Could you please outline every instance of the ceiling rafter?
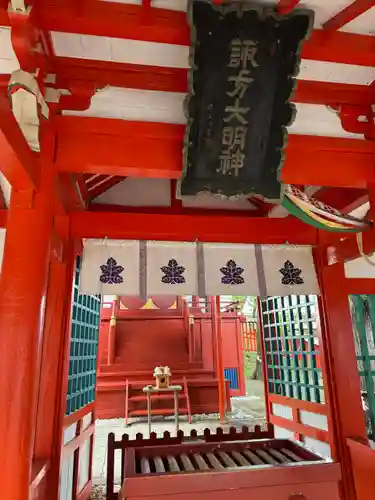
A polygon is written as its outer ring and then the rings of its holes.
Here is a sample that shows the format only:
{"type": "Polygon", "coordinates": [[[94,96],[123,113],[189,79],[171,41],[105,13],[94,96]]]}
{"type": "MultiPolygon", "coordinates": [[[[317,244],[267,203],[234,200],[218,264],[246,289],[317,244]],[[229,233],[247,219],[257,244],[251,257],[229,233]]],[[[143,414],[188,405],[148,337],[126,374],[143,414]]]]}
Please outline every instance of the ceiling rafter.
{"type": "Polygon", "coordinates": [[[323,24],[323,28],[329,30],[338,30],[358,17],[370,9],[375,6],[375,0],[355,0],[341,11],[329,20],[323,24]]]}
{"type": "MultiPolygon", "coordinates": [[[[144,12],[141,6],[95,0],[86,0],[84,9],[79,9],[73,4],[66,5],[53,3],[53,0],[42,0],[35,4],[31,13],[31,17],[35,25],[42,30],[101,36],[190,46],[190,34],[185,12],[181,12],[152,8],[145,19],[144,12]]],[[[375,44],[374,37],[342,32],[332,32],[328,30],[314,30],[311,37],[305,41],[302,52],[302,58],[368,66],[375,66],[375,44]]],[[[9,25],[8,13],[3,8],[0,12],[0,24],[9,25]]]]}

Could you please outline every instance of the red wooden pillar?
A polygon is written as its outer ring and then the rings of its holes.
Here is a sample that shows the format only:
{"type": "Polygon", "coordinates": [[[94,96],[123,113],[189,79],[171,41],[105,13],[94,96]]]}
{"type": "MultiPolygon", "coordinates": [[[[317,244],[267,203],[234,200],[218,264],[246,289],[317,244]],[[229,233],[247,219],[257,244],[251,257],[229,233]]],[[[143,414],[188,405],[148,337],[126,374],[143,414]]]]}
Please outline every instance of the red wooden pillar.
{"type": "Polygon", "coordinates": [[[67,318],[70,317],[72,284],[74,265],[74,255],[72,255],[72,243],[69,237],[69,220],[66,215],[55,219],[56,229],[61,239],[61,256],[53,255],[50,265],[46,309],[43,338],[43,350],[41,366],[38,402],[37,427],[34,454],[37,459],[48,459],[49,467],[47,478],[47,492],[48,500],[57,500],[59,493],[59,481],[61,450],[61,438],[63,431],[63,420],[61,416],[61,406],[62,390],[65,385],[63,380],[65,364],[69,358],[68,353],[69,345],[66,341],[69,332],[66,326],[67,318]]]}
{"type": "Polygon", "coordinates": [[[320,282],[322,289],[322,302],[323,308],[321,315],[324,322],[324,328],[322,328],[322,349],[324,354],[325,368],[328,378],[325,382],[328,386],[329,403],[334,436],[333,457],[341,462],[343,474],[342,487],[343,498],[352,500],[356,498],[355,495],[349,451],[346,445],[346,439],[352,437],[366,438],[365,423],[360,394],[360,383],[357,366],[355,347],[348,297],[345,285],[344,267],[342,263],[335,264],[331,266],[325,266],[323,258],[319,258],[319,265],[320,282]]]}
{"type": "Polygon", "coordinates": [[[216,296],[211,298],[212,315],[212,323],[215,342],[216,366],[218,380],[219,402],[219,409],[220,419],[221,423],[225,423],[226,419],[226,389],[225,384],[223,360],[222,351],[222,342],[221,321],[220,300],[220,296],[216,296]]]}
{"type": "Polygon", "coordinates": [[[41,344],[48,271],[53,214],[53,170],[46,170],[42,177],[40,192],[33,197],[31,193],[13,192],[8,213],[7,230],[0,284],[0,461],[2,469],[1,500],[25,500],[29,499],[30,472],[32,463],[35,433],[35,419],[38,384],[38,359],[41,353],[41,344]]]}

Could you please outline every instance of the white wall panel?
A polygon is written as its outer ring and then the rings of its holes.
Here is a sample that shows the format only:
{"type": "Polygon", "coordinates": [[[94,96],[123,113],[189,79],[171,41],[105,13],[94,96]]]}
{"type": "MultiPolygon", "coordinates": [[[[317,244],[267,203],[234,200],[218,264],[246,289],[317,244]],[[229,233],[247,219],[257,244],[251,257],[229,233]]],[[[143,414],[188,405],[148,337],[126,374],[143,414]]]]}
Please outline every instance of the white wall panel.
{"type": "Polygon", "coordinates": [[[56,55],[61,56],[88,59],[148,65],[178,68],[188,68],[189,47],[163,43],[157,43],[135,40],[128,40],[117,38],[101,37],[90,35],[85,35],[57,32],[52,32],[52,38],[56,55]]]}
{"type": "Polygon", "coordinates": [[[65,429],[64,428],[63,442],[63,446],[71,441],[76,437],[77,423],[75,423],[65,429]]]}
{"type": "Polygon", "coordinates": [[[168,179],[131,178],[128,178],[110,189],[95,199],[95,203],[131,206],[147,206],[166,207],[170,206],[170,183],[168,179]]]}
{"type": "Polygon", "coordinates": [[[364,85],[368,85],[372,83],[375,78],[375,68],[371,67],[348,64],[302,59],[300,67],[300,72],[297,79],[337,83],[342,83],[364,85]]]}
{"type": "MultiPolygon", "coordinates": [[[[344,264],[345,277],[348,278],[361,278],[359,279],[368,278],[375,279],[375,266],[371,265],[362,257],[346,262],[344,264]]],[[[375,258],[374,253],[368,256],[375,264],[375,258]]]]}
{"type": "Polygon", "coordinates": [[[350,4],[354,0],[307,0],[305,1],[301,0],[301,6],[305,6],[310,8],[315,11],[315,27],[319,28],[326,22],[350,4]]]}
{"type": "Polygon", "coordinates": [[[272,414],[292,421],[293,419],[293,411],[291,407],[279,404],[273,403],[272,404],[272,414]]]}
{"type": "Polygon", "coordinates": [[[331,458],[331,450],[330,445],[326,443],[309,437],[305,437],[304,440],[305,445],[313,452],[316,453],[324,458],[331,458]]]}
{"type": "Polygon", "coordinates": [[[368,34],[375,35],[375,7],[373,7],[362,14],[349,23],[348,23],[341,28],[342,31],[360,34],[368,34]]]}
{"type": "Polygon", "coordinates": [[[300,421],[302,424],[317,428],[323,430],[328,431],[328,421],[326,416],[318,414],[303,410],[300,410],[300,421]]]}
{"type": "Polygon", "coordinates": [[[72,454],[62,460],[61,464],[60,477],[59,500],[72,500],[73,486],[74,461],[74,454],[72,454]]]}
{"type": "Polygon", "coordinates": [[[0,190],[2,190],[2,194],[3,193],[6,205],[9,206],[11,194],[11,186],[7,179],[5,178],[3,174],[0,173],[0,190]]]}
{"type": "Polygon", "coordinates": [[[78,492],[81,492],[86,485],[89,479],[89,473],[91,465],[90,462],[90,447],[91,449],[90,441],[90,437],[84,444],[80,446],[79,457],[79,462],[78,485],[78,492]]]}
{"type": "Polygon", "coordinates": [[[305,104],[296,103],[297,113],[295,120],[288,130],[290,134],[311,135],[317,136],[338,137],[347,138],[364,139],[364,135],[350,133],[344,130],[339,117],[334,111],[323,105],[305,104]]]}
{"type": "Polygon", "coordinates": [[[277,426],[274,427],[275,438],[280,439],[290,439],[294,441],[295,441],[294,436],[294,432],[277,426]]]}
{"type": "Polygon", "coordinates": [[[103,117],[120,119],[138,121],[184,124],[186,121],[183,108],[183,103],[186,95],[182,93],[173,93],[157,91],[149,91],[112,87],[108,87],[94,94],[92,99],[90,108],[84,112],[70,111],[63,112],[67,115],[75,115],[97,117],[103,117]]]}
{"type": "Polygon", "coordinates": [[[0,74],[9,74],[18,69],[19,69],[19,64],[16,56],[13,49],[10,34],[11,30],[7,27],[0,27],[0,74]]]}
{"type": "MultiPolygon", "coordinates": [[[[126,40],[118,38],[101,37],[57,32],[52,32],[52,37],[56,54],[59,56],[108,61],[176,68],[189,68],[188,60],[189,48],[185,46],[148,42],[136,40],[126,40]]],[[[361,84],[366,85],[371,83],[375,78],[375,68],[355,65],[302,59],[298,78],[303,80],[324,81],[336,83],[361,84]]]]}
{"type": "MultiPolygon", "coordinates": [[[[181,124],[186,123],[183,103],[186,95],[182,93],[173,93],[158,91],[152,91],[118,88],[120,87],[107,87],[96,94],[92,99],[90,108],[85,111],[67,111],[63,114],[72,115],[113,118],[127,120],[181,124]]],[[[300,134],[324,136],[363,138],[363,135],[353,134],[345,131],[337,114],[325,106],[309,104],[297,104],[297,115],[293,124],[288,131],[293,134],[300,134]]]]}
{"type": "Polygon", "coordinates": [[[93,415],[91,411],[90,413],[89,413],[83,417],[82,421],[82,425],[81,432],[82,432],[88,428],[91,425],[93,420],[93,415]]]}

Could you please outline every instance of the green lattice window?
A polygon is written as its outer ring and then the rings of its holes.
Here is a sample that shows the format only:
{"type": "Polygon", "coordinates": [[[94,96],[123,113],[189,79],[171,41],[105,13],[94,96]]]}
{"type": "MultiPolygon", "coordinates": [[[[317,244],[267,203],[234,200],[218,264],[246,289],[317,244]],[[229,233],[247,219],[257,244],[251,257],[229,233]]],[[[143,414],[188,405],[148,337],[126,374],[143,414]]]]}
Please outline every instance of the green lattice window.
{"type": "Polygon", "coordinates": [[[375,437],[375,295],[352,295],[350,298],[350,308],[352,316],[358,370],[361,382],[361,391],[367,395],[367,399],[369,410],[366,420],[368,434],[375,437]]]}
{"type": "Polygon", "coordinates": [[[269,392],[302,400],[323,403],[324,399],[324,393],[319,351],[319,340],[317,334],[317,316],[318,312],[317,297],[313,295],[294,295],[283,297],[270,297],[262,301],[262,313],[269,392]]]}
{"type": "Polygon", "coordinates": [[[93,401],[95,397],[96,373],[100,310],[101,301],[100,296],[89,295],[80,295],[78,291],[80,271],[80,258],[77,258],[73,288],[72,320],[71,327],[71,334],[69,367],[68,386],[66,408],[66,414],[68,415],[78,410],[93,401]]]}

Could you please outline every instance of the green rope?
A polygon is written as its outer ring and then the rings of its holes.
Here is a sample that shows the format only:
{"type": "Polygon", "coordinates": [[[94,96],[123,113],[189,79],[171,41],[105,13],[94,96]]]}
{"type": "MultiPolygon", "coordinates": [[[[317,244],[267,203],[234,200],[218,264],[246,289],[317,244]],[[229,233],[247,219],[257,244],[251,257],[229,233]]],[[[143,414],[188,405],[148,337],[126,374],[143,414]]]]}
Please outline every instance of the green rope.
{"type": "Polygon", "coordinates": [[[285,195],[281,205],[290,213],[307,224],[311,225],[319,229],[322,229],[330,232],[353,233],[360,232],[362,228],[355,228],[339,229],[330,227],[325,225],[326,224],[321,223],[310,217],[303,211],[298,207],[285,195]]]}

